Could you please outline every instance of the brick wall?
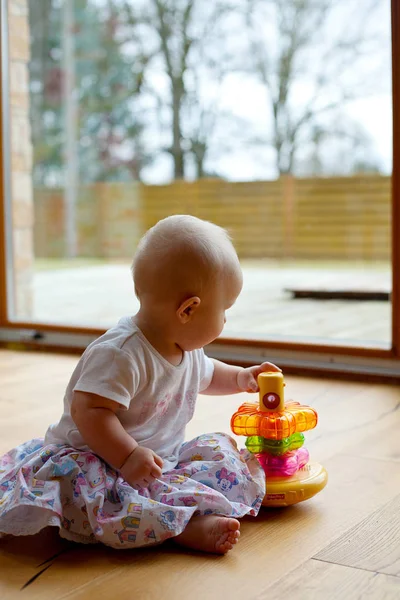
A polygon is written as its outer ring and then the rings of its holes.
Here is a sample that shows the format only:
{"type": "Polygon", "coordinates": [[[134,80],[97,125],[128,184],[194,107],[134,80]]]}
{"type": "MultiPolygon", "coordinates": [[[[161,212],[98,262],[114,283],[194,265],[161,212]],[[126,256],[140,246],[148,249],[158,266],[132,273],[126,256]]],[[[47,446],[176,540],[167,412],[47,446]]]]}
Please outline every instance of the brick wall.
{"type": "Polygon", "coordinates": [[[33,266],[33,200],[31,175],[32,155],[29,116],[29,101],[28,78],[29,46],[28,10],[27,0],[8,0],[9,36],[9,76],[11,124],[11,184],[13,231],[15,303],[13,309],[14,315],[21,319],[28,318],[32,315],[32,288],[33,266]]]}
{"type": "MultiPolygon", "coordinates": [[[[145,220],[141,212],[139,184],[100,183],[90,186],[82,186],[78,188],[76,211],[77,257],[127,258],[131,256],[144,230],[143,225],[145,220]]],[[[65,219],[65,207],[63,189],[34,189],[35,207],[35,226],[34,230],[35,254],[38,258],[66,258],[65,219]]]]}

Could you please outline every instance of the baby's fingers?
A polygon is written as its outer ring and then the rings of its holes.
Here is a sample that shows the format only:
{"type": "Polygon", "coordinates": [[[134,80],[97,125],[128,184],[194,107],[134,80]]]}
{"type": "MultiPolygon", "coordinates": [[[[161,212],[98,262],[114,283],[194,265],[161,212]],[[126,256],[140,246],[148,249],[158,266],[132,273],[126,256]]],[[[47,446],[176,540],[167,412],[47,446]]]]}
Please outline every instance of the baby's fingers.
{"type": "Polygon", "coordinates": [[[163,462],[162,458],[155,453],[153,451],[153,455],[154,461],[158,467],[162,468],[163,464],[163,462]]]}
{"type": "Polygon", "coordinates": [[[268,362],[265,362],[260,365],[260,372],[267,372],[271,371],[276,372],[281,372],[281,370],[279,367],[272,363],[268,362]]]}
{"type": "Polygon", "coordinates": [[[162,473],[162,472],[161,468],[157,465],[155,464],[152,468],[151,472],[151,476],[155,478],[157,478],[161,477],[162,473]]]}
{"type": "Polygon", "coordinates": [[[250,374],[247,384],[247,391],[251,393],[252,392],[256,392],[260,389],[259,388],[258,384],[255,378],[252,374],[250,374]]]}
{"type": "Polygon", "coordinates": [[[146,479],[142,479],[140,480],[135,482],[132,486],[133,489],[138,490],[143,489],[148,487],[149,483],[146,479]]]}

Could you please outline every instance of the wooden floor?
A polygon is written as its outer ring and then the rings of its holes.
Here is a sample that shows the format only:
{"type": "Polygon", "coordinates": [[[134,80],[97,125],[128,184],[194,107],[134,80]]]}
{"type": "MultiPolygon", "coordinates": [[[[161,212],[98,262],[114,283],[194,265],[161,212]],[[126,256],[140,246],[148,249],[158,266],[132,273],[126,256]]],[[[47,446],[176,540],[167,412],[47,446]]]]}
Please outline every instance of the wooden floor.
{"type": "MultiPolygon", "coordinates": [[[[287,397],[313,405],[319,412],[319,426],[307,435],[307,446],[313,459],[322,462],[329,472],[330,479],[327,487],[314,499],[287,509],[263,510],[257,518],[243,519],[241,543],[225,557],[202,554],[181,549],[171,544],[152,549],[133,551],[116,551],[101,546],[85,547],[60,541],[54,531],[45,535],[26,538],[10,538],[0,541],[0,600],[22,599],[55,600],[63,598],[78,600],[172,599],[311,600],[400,599],[400,388],[387,385],[287,377],[287,397]]],[[[44,434],[48,423],[57,419],[61,411],[63,390],[78,357],[0,351],[0,453],[27,439],[44,434]]],[[[214,430],[229,430],[229,418],[243,398],[238,396],[199,399],[196,415],[188,430],[188,436],[214,430]]]]}

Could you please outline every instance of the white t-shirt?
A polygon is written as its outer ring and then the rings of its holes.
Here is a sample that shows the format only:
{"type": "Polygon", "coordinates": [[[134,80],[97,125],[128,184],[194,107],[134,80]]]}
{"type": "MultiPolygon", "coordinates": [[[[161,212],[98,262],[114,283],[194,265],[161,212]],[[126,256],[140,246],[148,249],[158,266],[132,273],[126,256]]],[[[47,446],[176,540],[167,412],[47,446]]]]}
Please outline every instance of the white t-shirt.
{"type": "Polygon", "coordinates": [[[130,317],[123,317],[118,324],[88,346],[73,373],[64,397],[64,412],[59,423],[50,426],[45,437],[45,443],[65,444],[81,450],[89,450],[71,416],[70,411],[74,391],[90,392],[115,401],[121,406],[116,413],[125,430],[141,445],[150,448],[164,460],[163,472],[176,467],[179,449],[184,440],[185,426],[192,418],[198,393],[206,389],[212,380],[214,367],[213,362],[200,349],[184,353],[181,363],[176,367],[162,357],[148,341],[130,317]]]}

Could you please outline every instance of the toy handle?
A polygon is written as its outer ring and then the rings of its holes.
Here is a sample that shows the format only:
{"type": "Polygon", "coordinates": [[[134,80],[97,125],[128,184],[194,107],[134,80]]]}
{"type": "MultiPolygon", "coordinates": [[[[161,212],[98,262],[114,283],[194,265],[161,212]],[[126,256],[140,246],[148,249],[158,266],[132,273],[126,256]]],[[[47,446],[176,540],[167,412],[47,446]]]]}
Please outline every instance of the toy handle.
{"type": "Polygon", "coordinates": [[[280,412],[285,409],[284,394],[284,386],[285,386],[283,374],[280,372],[272,371],[268,371],[259,374],[257,379],[259,387],[259,407],[262,412],[280,412]]]}

